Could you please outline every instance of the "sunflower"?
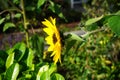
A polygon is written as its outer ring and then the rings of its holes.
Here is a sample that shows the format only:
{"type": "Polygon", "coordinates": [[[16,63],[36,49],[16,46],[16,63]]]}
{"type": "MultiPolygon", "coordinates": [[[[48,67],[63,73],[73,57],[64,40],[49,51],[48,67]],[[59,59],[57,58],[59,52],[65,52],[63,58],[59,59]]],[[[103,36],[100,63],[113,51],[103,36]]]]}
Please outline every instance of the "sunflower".
{"type": "Polygon", "coordinates": [[[50,52],[52,51],[51,57],[53,57],[54,64],[55,63],[57,63],[59,59],[60,64],[61,62],[61,40],[59,32],[57,28],[56,27],[56,19],[51,17],[50,16],[50,20],[45,19],[45,21],[42,21],[42,24],[46,26],[46,27],[43,28],[43,30],[46,34],[47,33],[48,36],[45,38],[46,41],[49,46],[47,51],[50,52]]]}

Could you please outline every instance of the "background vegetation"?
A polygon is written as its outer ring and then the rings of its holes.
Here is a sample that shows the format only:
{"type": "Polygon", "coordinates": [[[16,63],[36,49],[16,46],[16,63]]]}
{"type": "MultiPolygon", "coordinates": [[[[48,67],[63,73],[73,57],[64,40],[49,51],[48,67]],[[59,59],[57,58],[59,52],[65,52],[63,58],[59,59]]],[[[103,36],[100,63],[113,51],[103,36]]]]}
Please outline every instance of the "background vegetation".
{"type": "MultiPolygon", "coordinates": [[[[120,1],[118,0],[88,0],[88,2],[82,4],[83,11],[77,11],[73,9],[70,9],[70,5],[69,2],[65,1],[51,0],[20,0],[0,0],[0,6],[1,4],[0,11],[0,33],[4,34],[9,33],[17,32],[20,33],[24,33],[25,37],[26,38],[18,42],[13,45],[13,43],[10,47],[5,45],[4,49],[0,50],[0,80],[41,80],[77,80],[119,80],[120,78],[120,36],[120,10],[119,12],[120,6],[120,1]],[[42,21],[46,18],[48,18],[51,16],[57,18],[57,23],[58,29],[61,24],[65,23],[76,22],[80,22],[77,27],[77,29],[82,30],[84,30],[86,33],[82,35],[77,35],[73,33],[67,34],[69,35],[64,35],[61,37],[63,42],[62,59],[62,64],[56,63],[58,64],[54,65],[52,59],[50,58],[48,54],[46,59],[44,59],[44,55],[43,53],[45,49],[44,46],[46,45],[44,39],[44,35],[45,35],[41,30],[42,26],[41,21],[42,21]],[[40,34],[36,33],[35,29],[38,29],[40,32],[40,34]]],[[[63,26],[61,29],[60,27],[61,34],[64,34],[65,29],[63,26]]],[[[14,41],[15,40],[11,39],[8,41],[14,41]]]]}

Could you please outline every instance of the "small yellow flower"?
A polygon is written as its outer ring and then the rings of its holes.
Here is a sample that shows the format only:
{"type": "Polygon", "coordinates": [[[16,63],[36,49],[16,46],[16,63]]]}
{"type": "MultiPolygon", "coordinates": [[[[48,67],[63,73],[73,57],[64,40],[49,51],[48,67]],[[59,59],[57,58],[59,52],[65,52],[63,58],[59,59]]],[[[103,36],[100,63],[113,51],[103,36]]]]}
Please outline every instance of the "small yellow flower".
{"type": "Polygon", "coordinates": [[[52,51],[51,58],[53,55],[53,59],[54,63],[57,63],[59,59],[60,63],[61,61],[61,40],[59,32],[57,28],[56,27],[56,21],[55,17],[54,20],[51,16],[50,19],[50,20],[45,19],[45,21],[41,21],[43,22],[41,23],[47,27],[43,28],[44,32],[46,32],[48,36],[45,38],[45,39],[47,43],[48,45],[49,43],[49,46],[48,51],[52,51]]]}

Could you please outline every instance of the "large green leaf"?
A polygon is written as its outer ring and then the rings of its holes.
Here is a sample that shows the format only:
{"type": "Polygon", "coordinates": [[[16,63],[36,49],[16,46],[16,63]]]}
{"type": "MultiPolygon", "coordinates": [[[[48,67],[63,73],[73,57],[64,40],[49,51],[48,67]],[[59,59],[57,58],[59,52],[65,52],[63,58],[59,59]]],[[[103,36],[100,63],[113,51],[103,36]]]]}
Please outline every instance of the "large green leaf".
{"type": "Polygon", "coordinates": [[[6,68],[8,68],[13,64],[14,60],[14,53],[13,53],[9,54],[9,55],[6,61],[6,68]]]}
{"type": "Polygon", "coordinates": [[[3,32],[12,27],[16,27],[14,26],[16,25],[10,22],[8,23],[6,23],[3,28],[3,32]]]}
{"type": "Polygon", "coordinates": [[[43,72],[43,74],[41,76],[40,80],[51,80],[50,77],[49,71],[47,71],[43,72]]]}
{"type": "Polygon", "coordinates": [[[34,57],[32,49],[29,49],[29,51],[27,61],[27,66],[32,67],[33,63],[33,59],[34,57]]]}
{"type": "Polygon", "coordinates": [[[45,65],[43,66],[39,69],[36,79],[37,80],[50,80],[50,77],[48,69],[49,71],[49,65],[45,65]]]}
{"type": "Polygon", "coordinates": [[[19,64],[17,63],[12,64],[8,69],[7,68],[6,75],[5,76],[6,80],[16,80],[19,73],[19,64]]]}
{"type": "Polygon", "coordinates": [[[113,16],[108,19],[108,24],[111,29],[116,35],[120,36],[120,15],[115,15],[117,16],[113,16]]]}
{"type": "Polygon", "coordinates": [[[15,52],[15,59],[18,61],[20,61],[24,55],[26,50],[26,46],[25,43],[21,42],[20,42],[16,44],[13,48],[15,52]]]}
{"type": "Polygon", "coordinates": [[[104,16],[102,14],[102,16],[95,18],[90,19],[86,21],[85,25],[87,26],[92,24],[102,19],[104,16]]]}
{"type": "Polygon", "coordinates": [[[65,80],[63,76],[57,73],[53,74],[53,76],[51,78],[51,80],[65,80]]]}
{"type": "Polygon", "coordinates": [[[38,0],[37,4],[37,8],[39,8],[44,4],[46,0],[38,0]]]}

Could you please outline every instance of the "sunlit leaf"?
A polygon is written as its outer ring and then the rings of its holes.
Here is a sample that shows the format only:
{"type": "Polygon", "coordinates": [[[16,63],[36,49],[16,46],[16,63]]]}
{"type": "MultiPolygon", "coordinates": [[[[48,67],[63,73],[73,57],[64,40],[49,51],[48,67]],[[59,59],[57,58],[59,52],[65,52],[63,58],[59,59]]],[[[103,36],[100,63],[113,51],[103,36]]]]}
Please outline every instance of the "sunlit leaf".
{"type": "Polygon", "coordinates": [[[51,64],[50,68],[49,69],[49,73],[50,75],[57,70],[57,65],[55,64],[51,64]]]}
{"type": "Polygon", "coordinates": [[[83,39],[79,36],[73,33],[70,33],[69,35],[68,33],[69,39],[78,41],[82,42],[80,41],[84,41],[84,39],[83,39]]]}
{"type": "Polygon", "coordinates": [[[120,36],[120,16],[118,15],[119,16],[115,15],[117,16],[113,16],[108,19],[108,24],[111,29],[115,34],[116,32],[116,35],[120,36]]]}
{"type": "Polygon", "coordinates": [[[12,53],[10,54],[9,55],[7,58],[6,63],[6,68],[8,68],[13,64],[14,60],[14,53],[12,53]]]}
{"type": "Polygon", "coordinates": [[[53,74],[53,76],[51,78],[51,80],[65,80],[63,76],[57,73],[53,74]]]}
{"type": "Polygon", "coordinates": [[[20,18],[21,16],[21,14],[20,13],[16,13],[14,17],[16,18],[20,18]]]}
{"type": "Polygon", "coordinates": [[[46,0],[38,0],[37,4],[37,8],[39,8],[44,4],[46,0]]]}
{"type": "Polygon", "coordinates": [[[102,16],[95,18],[90,19],[86,21],[85,25],[87,26],[92,24],[102,19],[104,16],[102,14],[102,16]]]}
{"type": "Polygon", "coordinates": [[[49,75],[49,71],[48,71],[49,70],[49,65],[45,65],[40,68],[37,75],[36,80],[50,80],[50,79],[48,79],[51,76],[49,75]],[[48,77],[48,78],[47,77],[48,77]]]}
{"type": "Polygon", "coordinates": [[[27,61],[27,66],[32,67],[33,63],[33,59],[34,57],[32,49],[29,49],[29,51],[27,61]]]}
{"type": "Polygon", "coordinates": [[[41,76],[40,80],[52,80],[50,78],[49,71],[45,71],[41,76]]]}
{"type": "Polygon", "coordinates": [[[3,19],[0,19],[0,25],[4,22],[5,18],[1,18],[3,19]]]}
{"type": "Polygon", "coordinates": [[[3,28],[3,32],[12,27],[16,27],[15,26],[13,23],[9,22],[10,23],[6,23],[3,28]]]}
{"type": "Polygon", "coordinates": [[[116,12],[115,15],[120,15],[120,10],[116,12]]]}
{"type": "Polygon", "coordinates": [[[8,69],[7,69],[5,77],[7,80],[16,80],[19,73],[19,64],[17,63],[12,64],[8,69]]]}

